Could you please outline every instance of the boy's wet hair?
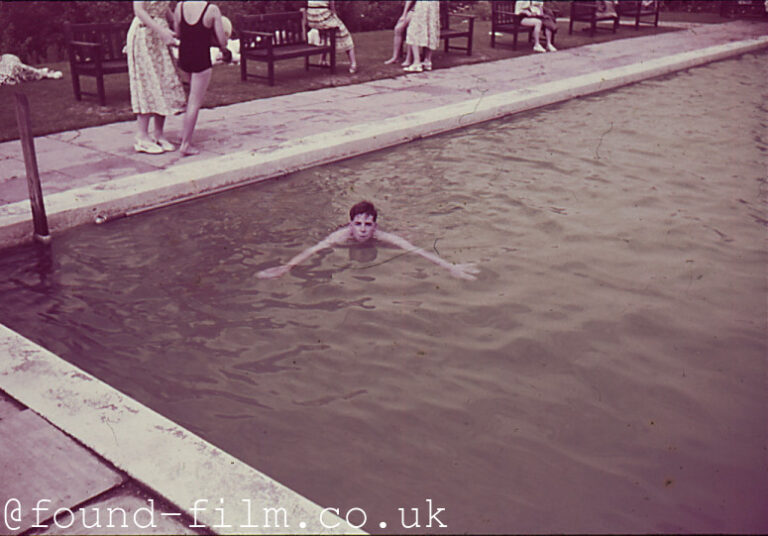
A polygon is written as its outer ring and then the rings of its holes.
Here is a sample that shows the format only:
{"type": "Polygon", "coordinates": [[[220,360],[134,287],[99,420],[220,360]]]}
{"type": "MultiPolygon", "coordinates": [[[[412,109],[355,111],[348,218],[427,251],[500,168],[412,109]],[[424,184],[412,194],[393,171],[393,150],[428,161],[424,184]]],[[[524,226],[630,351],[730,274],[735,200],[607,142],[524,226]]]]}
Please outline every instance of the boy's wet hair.
{"type": "Polygon", "coordinates": [[[350,220],[353,220],[356,215],[361,214],[367,214],[372,216],[374,223],[377,219],[377,213],[376,209],[372,203],[368,201],[363,201],[354,205],[350,210],[350,220]]]}

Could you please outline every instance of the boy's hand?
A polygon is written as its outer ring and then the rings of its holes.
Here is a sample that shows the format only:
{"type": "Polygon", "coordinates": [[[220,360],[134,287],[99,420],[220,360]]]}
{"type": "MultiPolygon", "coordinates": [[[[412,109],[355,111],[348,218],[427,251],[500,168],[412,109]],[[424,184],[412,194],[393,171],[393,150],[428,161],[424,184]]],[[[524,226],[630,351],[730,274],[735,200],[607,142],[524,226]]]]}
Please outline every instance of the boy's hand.
{"type": "Polygon", "coordinates": [[[222,54],[222,60],[226,63],[228,64],[232,62],[233,57],[232,53],[229,49],[226,48],[220,49],[220,50],[222,54]]]}
{"type": "Polygon", "coordinates": [[[457,264],[452,266],[450,270],[451,275],[455,277],[470,280],[476,280],[475,274],[478,274],[480,270],[472,263],[466,263],[464,264],[457,264]]]}
{"type": "Polygon", "coordinates": [[[265,269],[257,273],[257,277],[261,279],[267,279],[278,278],[280,277],[289,271],[291,267],[288,265],[280,265],[272,268],[265,269]]]}

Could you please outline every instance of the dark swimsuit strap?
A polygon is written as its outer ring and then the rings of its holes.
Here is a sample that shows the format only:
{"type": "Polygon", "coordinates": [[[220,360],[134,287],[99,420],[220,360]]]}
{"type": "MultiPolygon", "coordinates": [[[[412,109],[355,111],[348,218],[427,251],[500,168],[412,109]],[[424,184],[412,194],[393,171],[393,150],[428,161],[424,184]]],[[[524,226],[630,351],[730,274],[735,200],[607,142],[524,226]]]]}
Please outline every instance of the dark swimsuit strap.
{"type": "Polygon", "coordinates": [[[201,14],[195,24],[189,24],[186,20],[185,16],[184,15],[184,10],[182,5],[182,13],[181,13],[183,21],[189,26],[195,26],[200,23],[203,19],[208,8],[210,4],[210,2],[206,2],[206,4],[201,14]]]}

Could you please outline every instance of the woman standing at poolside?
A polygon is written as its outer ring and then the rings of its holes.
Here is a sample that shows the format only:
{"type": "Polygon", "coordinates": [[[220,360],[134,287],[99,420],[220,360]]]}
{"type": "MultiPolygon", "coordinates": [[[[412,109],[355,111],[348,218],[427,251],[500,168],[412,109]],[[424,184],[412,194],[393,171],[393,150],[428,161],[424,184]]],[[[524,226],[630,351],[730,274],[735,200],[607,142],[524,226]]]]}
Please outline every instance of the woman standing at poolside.
{"type": "Polygon", "coordinates": [[[170,1],[162,0],[141,1],[137,0],[133,2],[135,16],[128,32],[126,44],[132,109],[137,116],[137,133],[134,148],[137,152],[156,154],[175,150],[175,146],[167,140],[164,134],[164,127],[166,116],[181,112],[184,108],[185,95],[179,79],[168,47],[179,43],[169,25],[172,20],[170,1]],[[154,118],[154,131],[152,136],[148,133],[150,118],[154,118]]]}
{"type": "Polygon", "coordinates": [[[409,72],[419,72],[432,69],[432,52],[439,48],[440,20],[440,2],[433,0],[416,0],[412,16],[407,28],[406,43],[411,48],[413,63],[403,69],[409,72]],[[424,47],[424,61],[422,64],[421,48],[424,47]]]}
{"type": "Polygon", "coordinates": [[[308,0],[307,5],[307,22],[309,27],[315,29],[328,29],[337,28],[336,45],[336,52],[342,52],[346,51],[349,57],[350,65],[349,70],[350,74],[354,74],[357,70],[357,66],[354,45],[351,35],[343,22],[338,16],[335,10],[335,0],[308,0]]]}

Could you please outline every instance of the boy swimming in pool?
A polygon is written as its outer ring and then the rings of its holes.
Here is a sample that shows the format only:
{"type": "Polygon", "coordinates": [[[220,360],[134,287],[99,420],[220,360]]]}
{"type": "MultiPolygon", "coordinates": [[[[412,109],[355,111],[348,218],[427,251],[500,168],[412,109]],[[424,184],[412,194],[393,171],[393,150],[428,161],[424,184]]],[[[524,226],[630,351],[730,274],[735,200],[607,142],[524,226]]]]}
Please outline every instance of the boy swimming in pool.
{"type": "Polygon", "coordinates": [[[318,251],[338,245],[347,244],[363,244],[375,239],[417,254],[450,271],[451,275],[458,278],[473,280],[479,271],[473,264],[452,264],[433,254],[415,246],[400,236],[379,230],[377,226],[377,212],[373,204],[367,201],[363,201],[353,206],[350,210],[350,223],[332,233],[315,245],[305,250],[291,259],[285,264],[260,271],[257,275],[260,278],[276,278],[283,275],[318,251]]]}

